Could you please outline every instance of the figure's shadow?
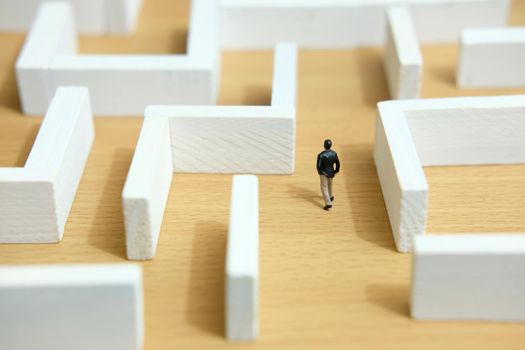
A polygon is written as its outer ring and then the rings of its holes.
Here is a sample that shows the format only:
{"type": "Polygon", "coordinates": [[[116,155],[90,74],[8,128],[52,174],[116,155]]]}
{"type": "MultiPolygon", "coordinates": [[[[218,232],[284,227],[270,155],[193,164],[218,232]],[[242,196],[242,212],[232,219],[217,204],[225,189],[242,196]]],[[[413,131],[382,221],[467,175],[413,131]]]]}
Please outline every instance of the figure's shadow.
{"type": "Polygon", "coordinates": [[[308,202],[316,207],[322,208],[324,207],[324,203],[320,194],[320,189],[319,192],[314,192],[313,190],[303,187],[292,184],[288,185],[288,191],[290,196],[295,199],[301,199],[308,202]]]}

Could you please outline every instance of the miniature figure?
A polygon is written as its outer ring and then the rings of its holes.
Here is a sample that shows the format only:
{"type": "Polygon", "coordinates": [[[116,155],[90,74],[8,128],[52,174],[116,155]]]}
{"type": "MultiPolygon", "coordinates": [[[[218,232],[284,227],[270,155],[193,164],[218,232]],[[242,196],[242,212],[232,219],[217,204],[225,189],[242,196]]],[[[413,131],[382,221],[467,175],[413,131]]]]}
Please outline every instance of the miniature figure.
{"type": "Polygon", "coordinates": [[[340,164],[336,151],[331,150],[332,144],[331,140],[328,139],[324,141],[324,146],[325,150],[318,155],[317,160],[317,170],[320,177],[321,188],[321,192],[325,202],[325,206],[323,209],[328,211],[332,207],[332,203],[334,199],[332,192],[332,185],[333,179],[340,169],[340,164]],[[333,168],[335,163],[335,169],[333,168]]]}

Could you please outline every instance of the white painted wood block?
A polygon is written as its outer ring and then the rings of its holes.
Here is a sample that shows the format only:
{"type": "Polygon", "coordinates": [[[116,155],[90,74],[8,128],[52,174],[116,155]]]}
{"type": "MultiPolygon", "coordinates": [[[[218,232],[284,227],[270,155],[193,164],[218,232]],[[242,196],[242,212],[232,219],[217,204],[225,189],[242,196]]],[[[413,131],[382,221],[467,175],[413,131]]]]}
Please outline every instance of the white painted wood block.
{"type": "Polygon", "coordinates": [[[387,34],[384,58],[385,60],[385,70],[391,97],[393,99],[415,99],[419,98],[421,89],[423,60],[409,10],[403,7],[390,8],[387,12],[387,34]]]}
{"type": "Polygon", "coordinates": [[[65,3],[49,3],[41,7],[29,32],[16,63],[16,74],[20,98],[24,113],[34,115],[44,114],[48,107],[50,101],[55,94],[55,90],[50,88],[49,68],[56,55],[71,55],[76,51],[78,46],[74,28],[72,8],[65,3]]]}
{"type": "Polygon", "coordinates": [[[24,113],[29,114],[42,114],[57,86],[79,85],[89,87],[92,99],[93,112],[98,115],[142,115],[146,106],[150,104],[214,104],[217,97],[217,87],[219,82],[220,58],[217,35],[217,3],[213,0],[194,0],[192,8],[192,18],[187,55],[76,55],[76,35],[73,29],[73,17],[71,6],[66,3],[43,4],[17,63],[17,77],[24,113]]]}
{"type": "Polygon", "coordinates": [[[35,350],[40,349],[75,350],[138,350],[142,348],[144,335],[142,274],[140,266],[136,265],[65,265],[5,266],[0,269],[0,348],[12,350],[35,350]]]}
{"type": "Polygon", "coordinates": [[[411,308],[412,317],[419,320],[464,321],[498,321],[525,322],[525,235],[503,234],[488,235],[484,234],[457,235],[421,236],[415,238],[413,261],[411,308]]]}
{"type": "MultiPolygon", "coordinates": [[[[142,0],[53,0],[53,2],[61,2],[70,3],[74,10],[76,28],[80,33],[93,35],[110,34],[129,34],[133,32],[142,6],[142,0]]],[[[0,31],[25,31],[29,29],[39,6],[46,0],[0,0],[0,31]]]]}
{"type": "Polygon", "coordinates": [[[134,32],[143,6],[143,0],[106,0],[108,12],[108,29],[109,33],[122,35],[134,32]]]}
{"type": "Polygon", "coordinates": [[[212,86],[213,77],[212,70],[204,65],[199,67],[186,57],[166,56],[135,56],[118,55],[112,56],[91,55],[87,56],[63,56],[55,58],[50,67],[52,79],[50,83],[50,90],[62,85],[72,85],[81,84],[88,87],[92,95],[94,114],[108,116],[142,115],[146,106],[150,104],[209,104],[214,102],[213,92],[217,89],[212,86]]]}
{"type": "Polygon", "coordinates": [[[146,109],[145,118],[167,118],[169,122],[174,172],[195,173],[213,173],[288,174],[293,173],[295,161],[296,90],[297,68],[297,48],[295,44],[281,44],[276,47],[272,100],[272,106],[151,106],[146,109]]]}
{"type": "MultiPolygon", "coordinates": [[[[190,21],[188,28],[187,55],[191,62],[195,65],[197,73],[201,72],[204,68],[209,74],[207,78],[211,87],[200,93],[210,97],[205,101],[209,103],[198,103],[201,104],[215,104],[219,94],[218,90],[220,83],[222,56],[222,52],[220,46],[220,41],[219,20],[220,2],[215,0],[191,0],[190,21]]],[[[181,103],[178,104],[194,104],[192,103],[181,103]]]]}
{"type": "Polygon", "coordinates": [[[226,278],[225,297],[226,319],[226,338],[231,341],[253,341],[257,336],[258,330],[259,248],[259,218],[258,195],[258,180],[256,176],[250,175],[237,175],[233,177],[229,228],[225,270],[226,278]]]}
{"type": "Polygon", "coordinates": [[[410,130],[411,136],[423,166],[440,166],[498,164],[517,164],[525,162],[525,140],[522,136],[525,132],[525,95],[510,95],[508,96],[478,97],[432,99],[416,100],[390,104],[403,111],[410,130]]]}
{"type": "Polygon", "coordinates": [[[273,80],[272,106],[151,106],[146,109],[144,123],[123,193],[123,204],[125,220],[128,258],[135,260],[145,260],[154,258],[173,172],[182,172],[272,174],[291,174],[295,166],[295,148],[297,56],[297,47],[293,44],[279,44],[276,48],[273,80]]]}
{"type": "Polygon", "coordinates": [[[156,249],[173,174],[170,139],[168,120],[164,118],[145,118],[133,159],[122,195],[125,221],[127,256],[129,260],[149,260],[155,256],[156,249]]]}
{"type": "Polygon", "coordinates": [[[296,43],[277,43],[275,50],[273,66],[274,65],[272,88],[272,94],[271,105],[273,106],[296,107],[298,93],[297,88],[298,60],[298,48],[296,43]]]}
{"type": "Polygon", "coordinates": [[[401,111],[392,109],[387,106],[380,104],[380,112],[376,126],[376,137],[374,153],[374,159],[396,246],[399,252],[410,252],[412,237],[425,231],[428,196],[428,185],[418,157],[417,151],[413,143],[408,126],[401,111]]]}
{"type": "Polygon", "coordinates": [[[291,107],[271,107],[257,106],[251,107],[231,106],[151,106],[146,109],[146,118],[167,118],[169,122],[174,172],[193,173],[223,173],[292,174],[294,169],[295,137],[295,109],[291,107]]]}
{"type": "Polygon", "coordinates": [[[506,0],[333,0],[222,0],[221,29],[222,47],[226,49],[269,49],[278,42],[285,41],[296,42],[300,47],[317,49],[324,48],[348,48],[364,46],[382,46],[385,39],[385,12],[390,6],[401,5],[409,7],[419,39],[422,43],[433,43],[454,42],[458,40],[461,32],[464,28],[480,26],[488,27],[495,26],[506,26],[510,2],[506,0]]]}
{"type": "Polygon", "coordinates": [[[423,171],[422,166],[476,165],[491,164],[508,164],[525,163],[525,95],[515,95],[513,96],[478,97],[389,101],[378,104],[379,114],[377,124],[374,158],[397,249],[401,252],[410,252],[412,237],[425,232],[425,224],[427,216],[427,206],[428,188],[423,171]]]}
{"type": "Polygon", "coordinates": [[[84,88],[59,88],[43,121],[33,147],[23,168],[0,168],[0,225],[0,243],[54,243],[62,240],[65,225],[81,179],[94,138],[94,129],[88,90],[84,88]]]}
{"type": "Polygon", "coordinates": [[[506,28],[484,28],[468,29],[464,31],[461,37],[461,48],[457,79],[458,85],[464,88],[484,88],[525,87],[525,27],[510,27],[506,28]]]}

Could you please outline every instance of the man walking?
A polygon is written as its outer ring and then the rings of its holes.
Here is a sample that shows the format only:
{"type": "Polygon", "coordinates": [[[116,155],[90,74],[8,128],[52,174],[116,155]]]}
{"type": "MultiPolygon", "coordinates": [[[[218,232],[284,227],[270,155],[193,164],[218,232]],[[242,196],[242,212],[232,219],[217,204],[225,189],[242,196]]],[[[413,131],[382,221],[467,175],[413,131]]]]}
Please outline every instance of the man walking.
{"type": "Polygon", "coordinates": [[[332,203],[334,199],[332,192],[332,182],[335,175],[339,172],[340,168],[340,164],[336,151],[331,150],[332,144],[331,140],[328,139],[324,141],[324,151],[319,154],[317,158],[317,171],[320,176],[321,188],[321,192],[323,196],[325,202],[325,206],[323,209],[328,211],[332,207],[332,203]],[[335,163],[335,169],[333,168],[335,163]]]}

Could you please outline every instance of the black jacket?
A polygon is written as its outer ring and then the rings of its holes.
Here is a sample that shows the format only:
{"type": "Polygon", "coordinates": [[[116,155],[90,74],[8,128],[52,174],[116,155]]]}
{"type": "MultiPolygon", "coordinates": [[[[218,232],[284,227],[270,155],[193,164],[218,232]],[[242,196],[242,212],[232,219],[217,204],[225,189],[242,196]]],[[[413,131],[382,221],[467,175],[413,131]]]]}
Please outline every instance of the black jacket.
{"type": "Polygon", "coordinates": [[[340,170],[340,163],[336,152],[331,150],[325,150],[318,155],[317,160],[317,170],[320,175],[324,175],[329,178],[333,178],[340,170]],[[336,167],[334,171],[334,163],[336,167]]]}

